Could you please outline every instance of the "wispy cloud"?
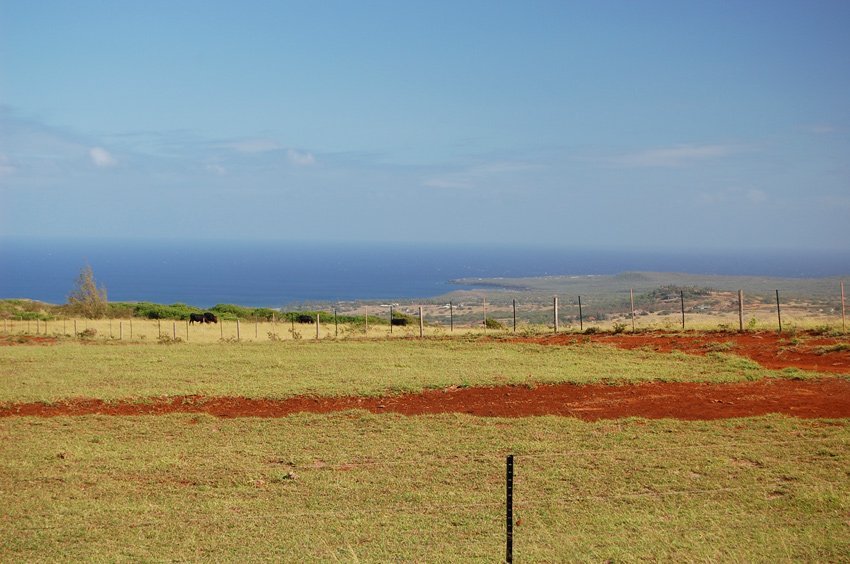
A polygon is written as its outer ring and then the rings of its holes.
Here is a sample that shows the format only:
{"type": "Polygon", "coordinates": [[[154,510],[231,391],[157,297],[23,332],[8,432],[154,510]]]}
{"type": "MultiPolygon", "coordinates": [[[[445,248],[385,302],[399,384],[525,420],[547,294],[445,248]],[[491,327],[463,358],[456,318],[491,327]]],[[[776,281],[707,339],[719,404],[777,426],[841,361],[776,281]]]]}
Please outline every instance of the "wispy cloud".
{"type": "Polygon", "coordinates": [[[10,175],[15,172],[15,167],[11,163],[10,159],[4,154],[0,154],[0,177],[6,176],[10,175]]]}
{"type": "Polygon", "coordinates": [[[425,179],[422,184],[427,187],[443,189],[469,189],[478,187],[485,182],[489,182],[521,172],[525,172],[539,168],[539,165],[525,162],[499,161],[495,162],[474,165],[452,172],[436,175],[425,179]]]}
{"type": "Polygon", "coordinates": [[[650,149],[611,157],[604,160],[612,164],[624,167],[680,167],[695,163],[724,157],[742,152],[744,148],[738,145],[688,145],[650,149]]]}
{"type": "Polygon", "coordinates": [[[106,168],[114,166],[117,164],[117,160],[105,149],[101,147],[92,147],[89,151],[89,155],[93,164],[100,168],[106,168]]]}
{"type": "Polygon", "coordinates": [[[307,152],[303,152],[292,149],[287,149],[287,160],[292,164],[299,166],[310,166],[315,164],[316,160],[313,154],[307,152]]]}
{"type": "Polygon", "coordinates": [[[214,163],[205,165],[206,170],[218,176],[223,176],[227,174],[227,169],[223,166],[219,164],[214,163]]]}
{"type": "Polygon", "coordinates": [[[222,146],[236,151],[242,153],[262,153],[279,150],[283,148],[277,141],[267,138],[250,138],[231,142],[223,144],[222,146]]]}
{"type": "Polygon", "coordinates": [[[768,193],[763,190],[756,188],[750,188],[728,187],[709,192],[703,191],[697,197],[698,202],[704,205],[725,205],[733,203],[748,203],[756,206],[768,202],[769,198],[768,193]]]}

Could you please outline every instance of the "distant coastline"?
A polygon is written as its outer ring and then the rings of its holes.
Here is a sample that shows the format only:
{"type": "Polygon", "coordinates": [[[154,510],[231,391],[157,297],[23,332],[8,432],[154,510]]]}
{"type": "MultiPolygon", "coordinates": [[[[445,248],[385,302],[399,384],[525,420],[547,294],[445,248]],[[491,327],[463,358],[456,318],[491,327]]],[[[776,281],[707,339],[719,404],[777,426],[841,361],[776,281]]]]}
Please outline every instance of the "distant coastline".
{"type": "Polygon", "coordinates": [[[668,251],[600,250],[517,247],[394,244],[232,243],[37,241],[0,239],[0,298],[24,298],[63,304],[81,267],[90,263],[98,281],[107,287],[110,301],[148,301],[158,303],[184,303],[200,306],[229,303],[255,307],[280,307],[292,303],[390,300],[437,297],[464,290],[508,288],[518,292],[551,291],[540,282],[557,280],[562,284],[596,275],[601,279],[629,272],[686,272],[696,280],[713,277],[744,276],[764,278],[811,279],[850,276],[850,251],[742,251],[737,253],[668,251]]]}

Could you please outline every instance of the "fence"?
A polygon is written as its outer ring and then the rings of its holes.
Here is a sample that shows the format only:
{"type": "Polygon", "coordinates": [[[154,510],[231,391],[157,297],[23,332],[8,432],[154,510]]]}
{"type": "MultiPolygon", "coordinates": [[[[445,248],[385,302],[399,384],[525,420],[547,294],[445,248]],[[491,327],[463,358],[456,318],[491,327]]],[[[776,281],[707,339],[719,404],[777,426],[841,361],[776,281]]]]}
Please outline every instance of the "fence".
{"type": "Polygon", "coordinates": [[[664,287],[636,292],[632,289],[611,294],[514,298],[507,292],[470,293],[446,303],[341,304],[327,307],[323,316],[309,314],[310,324],[276,319],[220,319],[217,324],[193,324],[185,320],[153,320],[134,318],[104,320],[62,319],[29,315],[32,319],[7,314],[2,320],[2,333],[53,336],[76,336],[137,341],[178,341],[201,342],[230,341],[272,341],[358,337],[417,337],[476,332],[553,332],[668,330],[755,330],[824,329],[847,332],[844,286],[843,281],[835,289],[834,295],[824,294],[808,296],[790,292],[787,296],[777,289],[772,292],[722,291],[664,287]],[[360,316],[358,323],[338,323],[337,316],[360,316]]]}

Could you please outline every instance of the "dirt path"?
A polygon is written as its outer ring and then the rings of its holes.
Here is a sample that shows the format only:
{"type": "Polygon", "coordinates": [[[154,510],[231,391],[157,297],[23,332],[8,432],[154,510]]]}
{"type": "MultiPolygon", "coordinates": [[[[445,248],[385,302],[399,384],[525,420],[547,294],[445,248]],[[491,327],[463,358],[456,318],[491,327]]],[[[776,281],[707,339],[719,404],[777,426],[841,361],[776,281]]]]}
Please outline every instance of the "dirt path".
{"type": "Polygon", "coordinates": [[[674,418],[688,420],[705,420],[753,416],[776,413],[805,418],[850,418],[850,380],[838,378],[811,380],[766,379],[761,381],[729,384],[659,383],[614,386],[606,385],[553,385],[474,388],[451,388],[383,398],[346,397],[336,398],[300,397],[282,400],[185,396],[138,403],[122,402],[107,403],[99,400],[75,400],[49,405],[40,403],[0,405],[0,417],[21,416],[52,417],[66,415],[158,415],[172,413],[206,413],[222,417],[282,417],[300,412],[325,413],[354,409],[364,409],[374,413],[398,413],[409,415],[448,413],[463,413],[481,416],[518,417],[542,415],[568,416],[590,421],[634,416],[649,418],[674,418]]]}
{"type": "Polygon", "coordinates": [[[685,353],[702,355],[712,352],[722,352],[749,358],[768,369],[796,368],[813,371],[850,375],[850,338],[827,337],[801,332],[793,336],[774,332],[746,333],[730,332],[682,333],[647,332],[632,334],[563,334],[539,337],[516,337],[510,341],[564,346],[588,342],[610,345],[626,349],[645,348],[660,352],[680,351],[685,353]]]}

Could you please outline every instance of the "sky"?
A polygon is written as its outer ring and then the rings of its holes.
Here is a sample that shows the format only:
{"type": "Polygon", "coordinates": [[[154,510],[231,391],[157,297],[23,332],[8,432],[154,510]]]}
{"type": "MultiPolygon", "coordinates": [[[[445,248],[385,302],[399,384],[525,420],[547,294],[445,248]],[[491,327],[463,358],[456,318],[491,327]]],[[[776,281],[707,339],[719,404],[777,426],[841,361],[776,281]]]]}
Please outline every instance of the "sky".
{"type": "Polygon", "coordinates": [[[471,243],[628,248],[711,249],[850,249],[850,2],[838,1],[480,1],[175,1],[0,0],[0,238],[53,238],[471,243]]]}

